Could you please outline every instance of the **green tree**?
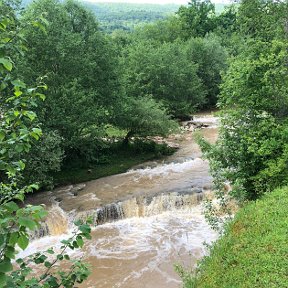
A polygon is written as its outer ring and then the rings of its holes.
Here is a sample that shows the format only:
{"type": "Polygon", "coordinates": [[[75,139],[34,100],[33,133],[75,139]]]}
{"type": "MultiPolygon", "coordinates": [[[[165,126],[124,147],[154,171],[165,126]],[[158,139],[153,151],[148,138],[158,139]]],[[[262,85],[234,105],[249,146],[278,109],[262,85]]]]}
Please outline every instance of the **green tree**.
{"type": "Polygon", "coordinates": [[[182,36],[184,39],[188,39],[192,37],[204,37],[208,33],[213,31],[215,27],[215,6],[208,0],[193,0],[188,3],[188,7],[184,6],[180,7],[177,13],[180,19],[182,30],[182,36]]]}
{"type": "Polygon", "coordinates": [[[286,1],[242,0],[240,4],[236,22],[240,33],[245,42],[241,44],[238,55],[230,59],[230,66],[224,77],[218,104],[222,111],[220,133],[216,145],[210,145],[204,141],[200,141],[207,157],[210,161],[213,175],[221,197],[223,197],[223,183],[228,180],[232,186],[232,190],[229,194],[240,200],[255,199],[281,185],[287,183],[287,127],[288,105],[287,50],[287,36],[286,29],[288,5],[286,1]]]}
{"type": "Polygon", "coordinates": [[[161,20],[160,20],[154,23],[150,23],[148,24],[135,29],[135,30],[132,34],[132,38],[136,41],[150,41],[152,40],[159,43],[172,42],[181,37],[182,30],[181,29],[181,23],[178,17],[174,16],[171,16],[165,19],[161,20]]]}
{"type": "Polygon", "coordinates": [[[162,102],[168,109],[169,112],[176,117],[186,116],[195,111],[195,109],[203,104],[205,100],[205,92],[201,81],[197,75],[197,65],[192,61],[187,59],[187,55],[184,50],[182,42],[166,43],[159,45],[152,42],[137,42],[128,49],[127,53],[127,57],[123,57],[124,77],[124,83],[127,95],[134,98],[150,95],[155,99],[162,102]]]}
{"type": "Polygon", "coordinates": [[[221,46],[219,37],[211,34],[207,37],[203,38],[192,38],[185,43],[183,48],[186,49],[187,57],[187,62],[193,62],[198,65],[197,74],[201,80],[206,93],[205,102],[202,106],[207,107],[215,107],[219,93],[219,86],[222,81],[221,77],[221,73],[225,71],[227,67],[227,59],[228,55],[223,46],[221,46]]]}
{"type": "Polygon", "coordinates": [[[287,157],[288,148],[287,143],[288,89],[287,56],[287,43],[275,39],[270,43],[257,41],[249,42],[246,52],[238,56],[233,62],[224,78],[219,105],[224,111],[221,118],[221,127],[219,139],[215,146],[202,142],[204,151],[211,163],[212,172],[219,189],[225,180],[231,182],[232,190],[230,194],[240,200],[255,199],[264,193],[271,191],[277,187],[287,183],[288,176],[287,157]]]}
{"type": "Polygon", "coordinates": [[[133,98],[129,97],[124,104],[120,109],[119,113],[115,116],[115,126],[122,128],[128,131],[126,136],[124,140],[124,144],[128,144],[129,138],[136,136],[140,137],[153,136],[166,136],[176,131],[178,126],[176,122],[170,119],[165,108],[159,103],[155,101],[152,97],[146,96],[141,96],[143,97],[133,98]]]}
{"type": "Polygon", "coordinates": [[[240,33],[246,37],[258,38],[265,41],[270,41],[276,37],[282,37],[285,32],[285,22],[287,25],[288,6],[287,1],[275,0],[242,0],[240,3],[237,20],[237,25],[239,28],[240,33]]]}
{"type": "Polygon", "coordinates": [[[61,148],[61,144],[62,140],[58,133],[54,131],[50,131],[46,132],[44,130],[41,138],[37,141],[33,141],[30,151],[22,156],[25,158],[26,168],[23,172],[23,176],[24,178],[23,182],[27,184],[27,181],[38,184],[45,188],[53,188],[53,178],[51,174],[60,171],[62,161],[64,156],[64,152],[61,148]]]}
{"type": "MultiPolygon", "coordinates": [[[[25,163],[21,158],[23,151],[28,152],[31,147],[32,138],[38,140],[42,133],[35,120],[37,116],[34,111],[39,99],[44,100],[45,96],[39,92],[46,87],[42,85],[29,89],[24,82],[14,77],[13,72],[16,63],[16,52],[21,53],[25,43],[14,9],[7,2],[1,1],[0,6],[0,76],[1,84],[0,88],[1,94],[0,148],[0,173],[1,177],[0,190],[0,286],[5,288],[16,287],[73,287],[76,282],[80,283],[89,276],[87,267],[79,261],[72,264],[68,272],[60,271],[54,274],[50,269],[59,261],[70,258],[66,252],[67,248],[75,249],[83,246],[83,238],[90,238],[90,227],[79,222],[75,223],[78,228],[70,239],[63,242],[62,251],[55,255],[55,259],[51,261],[45,254],[54,254],[55,250],[51,249],[43,253],[37,253],[26,259],[17,259],[13,267],[12,262],[16,257],[18,247],[25,250],[29,243],[29,231],[33,231],[40,225],[40,221],[47,215],[42,206],[34,206],[30,205],[19,207],[18,202],[24,200],[24,194],[37,188],[35,184],[24,186],[19,185],[21,174],[25,167],[25,163]],[[31,276],[31,263],[41,265],[45,268],[44,273],[39,278],[31,276]]],[[[37,21],[32,24],[37,25],[37,21]]]]}
{"type": "Polygon", "coordinates": [[[26,36],[29,40],[28,44],[29,52],[19,72],[29,84],[38,75],[46,75],[45,81],[49,87],[45,103],[39,107],[39,118],[46,130],[56,131],[62,139],[61,146],[64,150],[67,157],[81,149],[81,140],[89,138],[97,142],[96,136],[103,135],[103,126],[108,123],[119,96],[119,86],[116,72],[117,61],[114,49],[110,42],[99,30],[95,17],[79,4],[72,1],[62,2],[55,0],[41,0],[33,2],[23,17],[23,21],[29,20],[36,14],[47,13],[46,17],[49,24],[45,33],[35,29],[27,29],[26,36]]]}

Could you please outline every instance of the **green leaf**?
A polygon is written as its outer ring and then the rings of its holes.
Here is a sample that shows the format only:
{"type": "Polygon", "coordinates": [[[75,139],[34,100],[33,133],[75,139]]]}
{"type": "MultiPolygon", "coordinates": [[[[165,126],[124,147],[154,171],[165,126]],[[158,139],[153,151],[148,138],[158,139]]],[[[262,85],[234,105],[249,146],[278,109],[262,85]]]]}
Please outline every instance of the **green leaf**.
{"type": "Polygon", "coordinates": [[[49,268],[53,265],[48,261],[45,261],[44,266],[48,268],[49,268]]]}
{"type": "Polygon", "coordinates": [[[15,248],[10,246],[9,245],[5,251],[5,256],[10,259],[14,259],[15,257],[15,248]]]}
{"type": "Polygon", "coordinates": [[[19,116],[20,113],[17,109],[16,111],[15,109],[14,114],[16,117],[19,116]]]}
{"type": "Polygon", "coordinates": [[[12,85],[16,87],[25,88],[26,88],[26,84],[22,81],[17,79],[18,80],[15,80],[11,81],[12,85]]]}
{"type": "Polygon", "coordinates": [[[19,221],[18,219],[19,224],[30,229],[31,230],[35,229],[37,225],[36,222],[27,217],[19,217],[19,221]]]}
{"type": "Polygon", "coordinates": [[[43,209],[44,210],[40,210],[37,214],[37,216],[41,219],[42,219],[48,215],[48,212],[47,211],[43,209]]]}
{"type": "Polygon", "coordinates": [[[19,210],[19,207],[15,202],[11,201],[12,202],[5,203],[4,207],[10,212],[13,212],[17,210],[18,208],[19,210]]]}
{"type": "Polygon", "coordinates": [[[16,261],[16,263],[20,265],[21,264],[24,262],[22,258],[18,258],[16,261]]]}
{"type": "Polygon", "coordinates": [[[48,257],[44,255],[41,255],[33,261],[37,264],[44,263],[44,262],[48,257]]]}
{"type": "Polygon", "coordinates": [[[54,254],[55,253],[53,249],[54,248],[49,248],[47,251],[47,253],[52,254],[54,254]]]}
{"type": "Polygon", "coordinates": [[[84,233],[90,233],[91,231],[91,229],[89,225],[85,224],[84,224],[80,226],[79,225],[79,230],[84,233]]]}
{"type": "Polygon", "coordinates": [[[77,236],[76,240],[79,247],[83,247],[84,243],[84,242],[81,236],[77,236]]]}
{"type": "Polygon", "coordinates": [[[70,242],[67,240],[62,240],[59,242],[65,245],[68,245],[70,242]]]}
{"type": "Polygon", "coordinates": [[[6,258],[3,258],[5,259],[1,261],[0,264],[0,272],[5,273],[6,273],[13,270],[13,267],[11,263],[10,259],[6,258]]]}
{"type": "Polygon", "coordinates": [[[42,134],[42,130],[38,128],[33,128],[31,133],[30,134],[31,136],[37,140],[39,139],[39,138],[42,134]]]}
{"type": "Polygon", "coordinates": [[[0,276],[0,287],[4,287],[4,286],[6,283],[7,278],[4,272],[3,274],[1,271],[0,276]]]}
{"type": "Polygon", "coordinates": [[[2,40],[3,43],[7,43],[12,39],[8,37],[4,38],[2,40]]]}
{"type": "Polygon", "coordinates": [[[15,145],[15,150],[17,153],[21,153],[24,149],[24,148],[22,144],[19,144],[15,145]]]}
{"type": "Polygon", "coordinates": [[[22,95],[24,93],[22,91],[18,90],[17,89],[14,93],[15,96],[18,97],[22,95]]]}
{"type": "Polygon", "coordinates": [[[11,71],[13,67],[12,63],[11,62],[11,61],[6,58],[0,58],[0,62],[4,67],[6,70],[11,71]]]}
{"type": "Polygon", "coordinates": [[[80,220],[78,219],[74,221],[74,224],[77,226],[79,226],[83,224],[84,223],[80,220]]]}
{"type": "Polygon", "coordinates": [[[25,116],[27,116],[32,122],[36,117],[36,113],[32,111],[26,111],[25,116]]]}
{"type": "Polygon", "coordinates": [[[3,82],[0,84],[0,90],[3,90],[8,86],[7,83],[3,82]]]}
{"type": "MultiPolygon", "coordinates": [[[[24,170],[25,166],[25,163],[24,162],[20,160],[18,163],[19,168],[22,170],[24,170]]],[[[23,145],[21,145],[22,148],[21,153],[23,150],[23,145]]],[[[16,147],[18,146],[20,145],[16,145],[16,147]]],[[[19,152],[18,149],[17,152],[19,152]]],[[[19,147],[18,148],[19,150],[19,147]]]]}
{"type": "Polygon", "coordinates": [[[39,128],[33,128],[32,130],[33,132],[39,134],[37,135],[41,135],[42,134],[42,130],[39,128]]]}
{"type": "Polygon", "coordinates": [[[3,141],[4,140],[6,135],[4,131],[5,130],[0,130],[0,141],[3,141]]]}
{"type": "Polygon", "coordinates": [[[29,243],[29,240],[27,236],[23,235],[22,235],[18,238],[17,243],[22,250],[26,249],[29,243]]]}
{"type": "Polygon", "coordinates": [[[29,188],[37,190],[39,189],[39,185],[34,183],[34,184],[29,185],[29,188]]]}
{"type": "Polygon", "coordinates": [[[19,200],[23,202],[24,200],[24,196],[21,192],[20,194],[17,194],[14,198],[19,200]]]}
{"type": "Polygon", "coordinates": [[[86,233],[86,234],[83,235],[86,239],[91,240],[92,238],[91,234],[86,233]]]}
{"type": "MultiPolygon", "coordinates": [[[[55,277],[51,275],[48,279],[47,282],[49,286],[45,286],[51,288],[56,288],[60,286],[57,281],[57,277],[56,279],[55,277]]],[[[68,286],[66,287],[70,287],[72,286],[68,286]]]]}
{"type": "Polygon", "coordinates": [[[18,232],[12,232],[10,236],[9,243],[9,244],[13,246],[17,243],[18,239],[18,232]]]}
{"type": "Polygon", "coordinates": [[[78,241],[73,241],[72,244],[74,248],[79,248],[79,246],[77,242],[78,241]]]}
{"type": "Polygon", "coordinates": [[[38,95],[41,100],[44,101],[46,98],[47,97],[43,94],[41,94],[39,93],[38,95]]]}

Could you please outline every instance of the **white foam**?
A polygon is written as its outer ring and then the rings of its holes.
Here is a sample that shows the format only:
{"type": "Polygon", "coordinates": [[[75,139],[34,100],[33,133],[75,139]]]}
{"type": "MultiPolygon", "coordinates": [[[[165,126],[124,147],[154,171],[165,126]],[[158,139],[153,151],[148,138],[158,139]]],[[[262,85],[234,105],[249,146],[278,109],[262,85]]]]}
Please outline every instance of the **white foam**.
{"type": "Polygon", "coordinates": [[[171,162],[173,163],[159,165],[159,166],[151,168],[152,167],[148,167],[144,169],[129,170],[126,174],[135,174],[136,179],[137,181],[137,177],[146,177],[151,178],[155,176],[166,176],[170,174],[171,173],[182,173],[191,169],[195,167],[196,166],[203,164],[204,160],[203,161],[200,157],[195,159],[189,159],[183,162],[179,163],[171,162]]]}
{"type": "MultiPolygon", "coordinates": [[[[68,249],[67,252],[71,258],[77,259],[83,257],[83,259],[94,264],[93,274],[101,273],[101,271],[114,271],[111,275],[118,273],[116,278],[106,278],[108,285],[99,287],[131,287],[129,283],[136,283],[152,273],[160,275],[164,281],[178,285],[179,279],[176,274],[172,274],[169,272],[178,258],[181,262],[182,257],[189,257],[198,258],[205,253],[205,248],[203,242],[209,243],[217,238],[217,235],[213,232],[205,221],[202,211],[202,207],[199,205],[189,209],[163,213],[155,216],[123,219],[113,223],[104,224],[93,229],[92,234],[92,240],[86,242],[84,249],[73,251],[68,249]],[[123,263],[124,266],[126,262],[134,263],[129,270],[121,270],[118,263],[123,263]]],[[[69,234],[60,236],[46,237],[32,241],[26,250],[17,255],[22,258],[37,252],[44,251],[53,246],[56,251],[60,251],[61,240],[69,238],[69,234]]],[[[90,287],[90,285],[99,283],[93,283],[92,279],[85,287],[90,287]]]]}
{"type": "Polygon", "coordinates": [[[72,231],[69,231],[69,233],[55,236],[47,236],[31,241],[29,245],[25,250],[20,250],[19,248],[19,253],[17,254],[17,258],[24,258],[36,253],[45,251],[49,248],[52,247],[56,250],[60,250],[61,244],[62,246],[61,240],[67,239],[72,236],[72,231]]]}
{"type": "Polygon", "coordinates": [[[96,228],[94,232],[98,235],[105,235],[113,230],[113,235],[108,237],[101,237],[94,240],[92,245],[89,245],[90,249],[89,255],[92,255],[98,258],[105,258],[109,257],[121,259],[133,259],[140,253],[148,252],[154,249],[159,253],[158,258],[163,252],[168,253],[172,249],[179,249],[181,247],[188,251],[194,247],[202,247],[203,241],[210,241],[215,238],[214,234],[206,223],[204,217],[201,213],[201,209],[198,205],[197,207],[187,210],[169,212],[165,212],[161,214],[148,217],[137,218],[137,217],[120,220],[116,222],[104,224],[96,228]]]}
{"type": "Polygon", "coordinates": [[[217,124],[219,120],[219,118],[218,117],[214,117],[210,115],[203,115],[199,116],[195,116],[193,119],[193,122],[200,123],[212,123],[217,124]]]}

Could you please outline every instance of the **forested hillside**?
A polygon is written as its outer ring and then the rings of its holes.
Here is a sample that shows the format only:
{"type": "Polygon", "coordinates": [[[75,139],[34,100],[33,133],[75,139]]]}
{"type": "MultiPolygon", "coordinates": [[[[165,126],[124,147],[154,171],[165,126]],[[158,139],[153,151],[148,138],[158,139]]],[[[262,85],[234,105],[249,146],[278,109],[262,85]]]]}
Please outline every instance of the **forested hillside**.
{"type": "MultiPolygon", "coordinates": [[[[100,29],[108,33],[112,33],[114,30],[118,30],[131,31],[140,26],[159,20],[164,19],[175,14],[179,10],[180,5],[174,4],[157,4],[129,3],[113,3],[94,2],[82,0],[78,2],[81,2],[86,7],[94,13],[100,25],[100,29]]],[[[215,6],[215,10],[217,14],[219,14],[224,11],[226,4],[217,3],[215,6]]],[[[23,0],[21,5],[26,6],[33,1],[32,0],[23,0]]]]}
{"type": "MultiPolygon", "coordinates": [[[[256,199],[280,186],[287,184],[288,176],[288,123],[287,23],[288,7],[287,1],[257,0],[243,0],[237,5],[230,5],[220,13],[216,13],[215,6],[209,0],[203,1],[192,0],[188,6],[180,6],[174,15],[166,16],[172,6],[166,6],[158,13],[156,5],[149,14],[126,4],[127,13],[112,11],[117,19],[125,18],[125,24],[135,29],[107,26],[104,30],[92,9],[72,0],[35,0],[23,9],[17,0],[0,0],[0,77],[1,81],[0,174],[1,178],[0,195],[1,232],[0,245],[0,287],[71,287],[87,278],[88,272],[81,262],[72,265],[71,272],[54,277],[50,268],[59,260],[65,259],[62,254],[52,263],[41,255],[31,259],[33,263],[45,265],[49,271],[38,279],[27,280],[31,271],[28,262],[19,262],[19,269],[13,272],[12,262],[16,253],[15,246],[25,249],[29,242],[29,230],[35,229],[46,214],[42,206],[28,206],[20,209],[17,201],[24,199],[25,193],[48,188],[65,183],[72,183],[124,171],[134,164],[172,153],[172,148],[154,143],[153,136],[166,136],[179,130],[179,121],[190,118],[196,111],[218,108],[222,109],[219,139],[214,146],[199,138],[205,156],[209,160],[219,202],[225,208],[228,200],[232,198],[241,203],[256,199]],[[135,27],[134,10],[141,22],[151,22],[135,27]],[[232,187],[229,193],[225,190],[224,183],[229,183],[232,187]],[[162,12],[166,17],[151,23],[157,18],[162,12]]],[[[89,227],[77,222],[78,231],[71,240],[63,244],[74,249],[83,246],[83,238],[89,238],[89,227]]],[[[216,226],[213,207],[210,202],[210,221],[216,226]]],[[[108,21],[109,17],[102,14],[103,21],[108,21]]]]}
{"type": "Polygon", "coordinates": [[[86,7],[95,13],[96,17],[100,24],[102,29],[110,33],[115,30],[119,29],[129,31],[133,30],[136,26],[142,25],[162,19],[174,14],[178,9],[180,5],[172,4],[161,5],[153,4],[115,3],[100,3],[82,2],[86,7]]]}

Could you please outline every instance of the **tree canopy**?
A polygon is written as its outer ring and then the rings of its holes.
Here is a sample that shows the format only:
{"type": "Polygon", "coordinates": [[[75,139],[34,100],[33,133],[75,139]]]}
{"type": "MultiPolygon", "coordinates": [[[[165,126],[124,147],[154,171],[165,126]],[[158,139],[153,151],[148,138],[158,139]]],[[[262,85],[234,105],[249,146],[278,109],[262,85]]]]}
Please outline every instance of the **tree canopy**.
{"type": "MultiPolygon", "coordinates": [[[[68,273],[60,270],[56,274],[49,270],[57,263],[64,259],[69,260],[69,256],[65,252],[67,247],[77,248],[84,246],[83,238],[90,238],[90,227],[86,224],[76,223],[79,229],[75,231],[74,235],[65,242],[62,247],[63,251],[55,255],[55,259],[49,261],[47,255],[56,253],[52,247],[49,252],[37,253],[24,260],[18,257],[15,261],[18,248],[24,250],[29,244],[30,233],[40,226],[40,222],[48,214],[42,206],[20,205],[19,201],[23,202],[25,194],[38,187],[33,182],[28,185],[21,185],[20,181],[25,165],[25,160],[22,156],[23,151],[28,152],[34,140],[38,140],[42,133],[36,120],[37,116],[35,109],[40,100],[45,100],[45,96],[40,92],[47,87],[40,83],[31,88],[13,74],[18,59],[22,56],[25,40],[14,9],[8,3],[0,1],[0,8],[1,13],[5,10],[5,14],[1,14],[0,24],[0,40],[1,46],[0,50],[1,108],[0,135],[0,173],[1,177],[0,188],[0,278],[0,286],[5,288],[12,287],[61,287],[73,287],[76,282],[81,283],[89,275],[87,266],[80,261],[73,262],[68,273]],[[37,277],[32,275],[31,263],[43,266],[45,272],[37,277]],[[77,242],[73,243],[77,237],[77,242]]],[[[30,24],[41,26],[41,22],[34,22],[30,24]]]]}

